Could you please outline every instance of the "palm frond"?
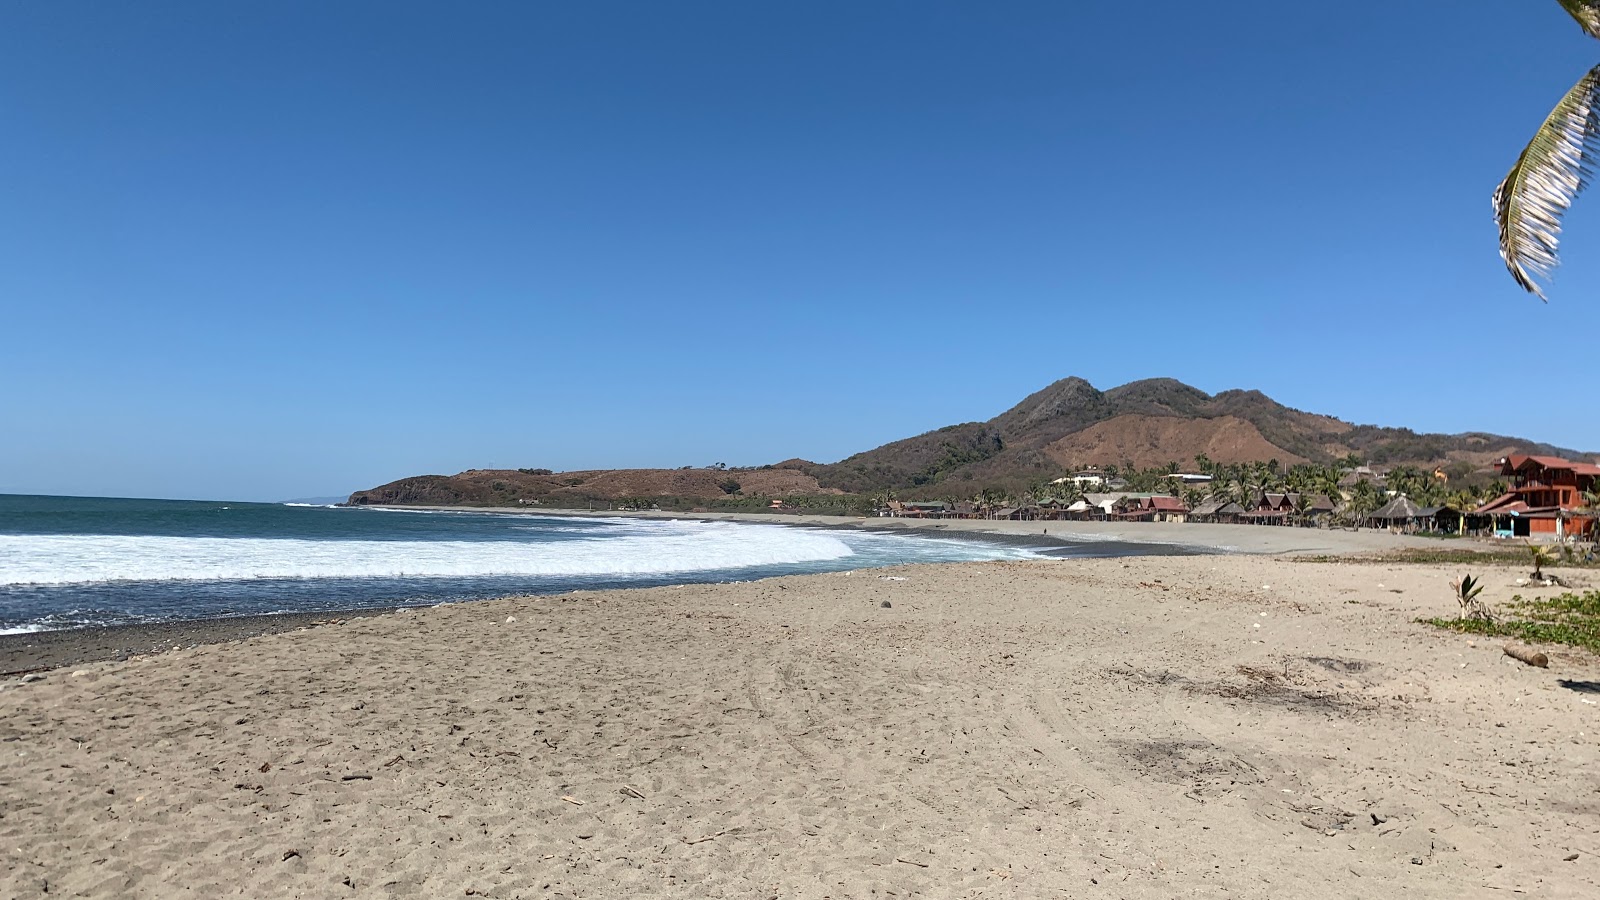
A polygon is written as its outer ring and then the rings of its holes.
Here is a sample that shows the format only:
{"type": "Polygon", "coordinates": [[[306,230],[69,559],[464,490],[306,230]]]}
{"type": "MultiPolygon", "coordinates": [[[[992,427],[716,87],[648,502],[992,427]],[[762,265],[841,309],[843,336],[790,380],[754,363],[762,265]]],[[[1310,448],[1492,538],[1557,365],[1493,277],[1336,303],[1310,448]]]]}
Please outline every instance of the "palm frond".
{"type": "Polygon", "coordinates": [[[1558,0],[1563,8],[1572,16],[1589,35],[1600,39],[1600,0],[1558,0]]]}
{"type": "Polygon", "coordinates": [[[1600,65],[1583,77],[1553,109],[1492,196],[1500,238],[1501,255],[1514,279],[1526,290],[1545,300],[1545,295],[1534,279],[1549,280],[1558,264],[1558,250],[1561,221],[1575,198],[1588,184],[1593,172],[1592,161],[1600,151],[1600,65]]]}

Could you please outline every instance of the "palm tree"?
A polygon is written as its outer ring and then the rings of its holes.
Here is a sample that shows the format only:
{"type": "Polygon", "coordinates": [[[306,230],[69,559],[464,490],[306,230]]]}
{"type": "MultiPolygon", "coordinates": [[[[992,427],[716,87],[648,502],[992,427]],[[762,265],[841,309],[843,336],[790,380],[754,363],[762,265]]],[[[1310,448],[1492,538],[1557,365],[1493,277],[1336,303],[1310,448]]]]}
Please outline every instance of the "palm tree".
{"type": "Polygon", "coordinates": [[[1458,535],[1464,536],[1466,531],[1467,515],[1478,506],[1477,499],[1471,490],[1463,489],[1452,494],[1448,499],[1448,505],[1456,509],[1460,514],[1458,522],[1458,535]]]}
{"type": "Polygon", "coordinates": [[[1007,503],[1009,497],[1007,491],[990,487],[982,488],[976,498],[976,505],[985,517],[991,516],[994,510],[1007,503]]]}
{"type": "Polygon", "coordinates": [[[1600,480],[1597,481],[1591,489],[1583,491],[1581,495],[1584,505],[1581,511],[1591,516],[1588,529],[1590,540],[1600,542],[1600,480]]]}
{"type": "Polygon", "coordinates": [[[1337,504],[1343,500],[1343,492],[1339,484],[1342,475],[1337,468],[1325,469],[1316,476],[1314,483],[1318,491],[1328,497],[1331,502],[1337,504]]]}
{"type": "Polygon", "coordinates": [[[1310,516],[1310,512],[1314,502],[1310,494],[1302,492],[1297,497],[1294,503],[1295,518],[1302,527],[1309,522],[1310,516]]]}
{"type": "Polygon", "coordinates": [[[1409,496],[1416,500],[1416,495],[1420,493],[1424,476],[1414,467],[1407,465],[1397,465],[1389,472],[1385,480],[1386,486],[1398,494],[1409,496]]]}
{"type": "Polygon", "coordinates": [[[1377,509],[1380,504],[1377,491],[1369,481],[1361,481],[1356,484],[1351,492],[1351,496],[1346,506],[1346,511],[1358,527],[1367,514],[1377,509]]]}
{"type": "MultiPolygon", "coordinates": [[[[1492,196],[1499,233],[1501,256],[1518,285],[1542,299],[1547,298],[1535,279],[1549,280],[1558,264],[1558,248],[1562,219],[1579,193],[1587,186],[1595,154],[1600,151],[1600,65],[1581,78],[1551,111],[1492,196]]],[[[1587,34],[1600,40],[1600,0],[1559,0],[1560,4],[1587,34]]]]}
{"type": "Polygon", "coordinates": [[[1247,511],[1255,508],[1258,500],[1255,490],[1246,477],[1242,476],[1232,484],[1230,492],[1231,499],[1247,511]]]}

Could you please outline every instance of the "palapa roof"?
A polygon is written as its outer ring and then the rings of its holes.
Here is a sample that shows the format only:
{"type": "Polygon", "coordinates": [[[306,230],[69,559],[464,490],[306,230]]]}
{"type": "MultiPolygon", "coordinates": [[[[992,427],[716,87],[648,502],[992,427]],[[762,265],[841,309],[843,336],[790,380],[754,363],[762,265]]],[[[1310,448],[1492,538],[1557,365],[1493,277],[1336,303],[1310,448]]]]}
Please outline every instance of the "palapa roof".
{"type": "Polygon", "coordinates": [[[1192,511],[1195,516],[1223,515],[1238,515],[1243,513],[1244,509],[1234,502],[1225,498],[1211,498],[1196,506],[1192,511]]]}
{"type": "Polygon", "coordinates": [[[1394,520],[1404,520],[1431,517],[1432,513],[1424,510],[1408,497],[1403,495],[1395,498],[1374,512],[1367,515],[1367,519],[1394,520]]]}

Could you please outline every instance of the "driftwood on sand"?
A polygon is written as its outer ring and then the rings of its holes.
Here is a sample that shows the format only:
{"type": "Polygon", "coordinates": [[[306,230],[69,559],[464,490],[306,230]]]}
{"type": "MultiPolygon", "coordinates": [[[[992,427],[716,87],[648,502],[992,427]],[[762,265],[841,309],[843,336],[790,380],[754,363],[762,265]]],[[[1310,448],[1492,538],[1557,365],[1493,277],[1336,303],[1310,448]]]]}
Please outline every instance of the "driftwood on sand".
{"type": "Polygon", "coordinates": [[[1504,648],[1504,653],[1528,665],[1543,668],[1548,668],[1549,660],[1546,654],[1532,647],[1519,644],[1507,644],[1504,648]]]}

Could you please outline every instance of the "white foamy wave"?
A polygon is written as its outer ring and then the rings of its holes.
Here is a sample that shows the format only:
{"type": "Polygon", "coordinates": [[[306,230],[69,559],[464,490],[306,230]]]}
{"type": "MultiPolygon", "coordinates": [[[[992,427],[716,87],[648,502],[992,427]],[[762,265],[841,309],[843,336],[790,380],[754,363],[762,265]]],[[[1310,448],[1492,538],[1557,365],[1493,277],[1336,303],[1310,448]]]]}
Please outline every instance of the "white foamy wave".
{"type": "Polygon", "coordinates": [[[17,626],[0,626],[0,636],[33,633],[47,630],[47,626],[37,623],[31,623],[17,626]]]}
{"type": "Polygon", "coordinates": [[[675,522],[657,527],[631,527],[591,539],[549,542],[379,541],[93,535],[0,535],[0,585],[55,585],[123,581],[192,581],[295,578],[647,575],[823,561],[852,556],[852,547],[832,535],[778,526],[675,522]]]}

